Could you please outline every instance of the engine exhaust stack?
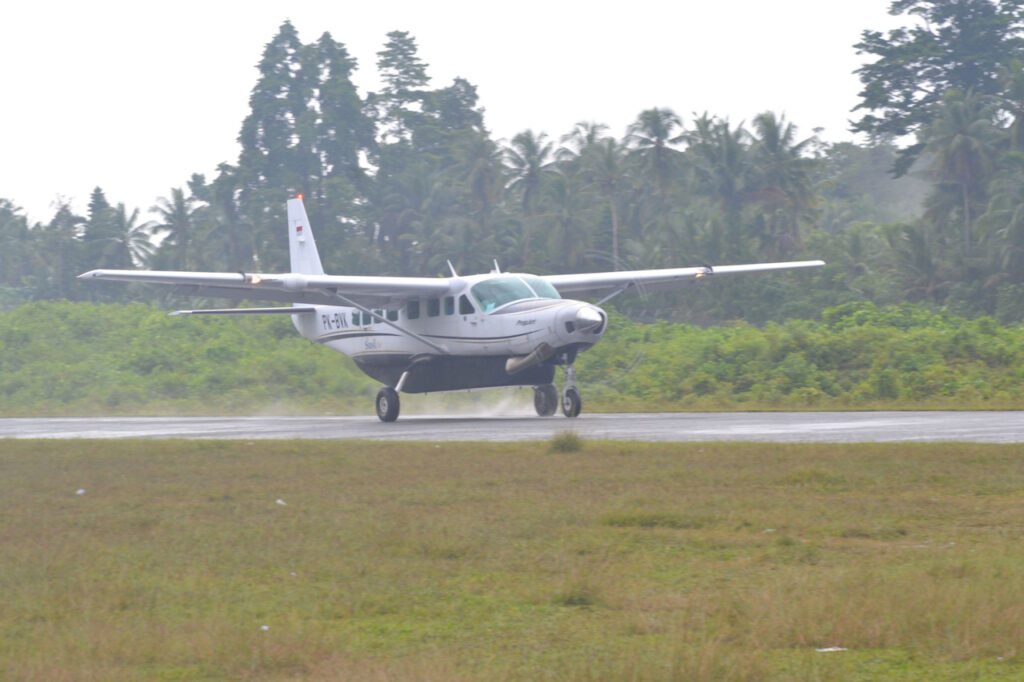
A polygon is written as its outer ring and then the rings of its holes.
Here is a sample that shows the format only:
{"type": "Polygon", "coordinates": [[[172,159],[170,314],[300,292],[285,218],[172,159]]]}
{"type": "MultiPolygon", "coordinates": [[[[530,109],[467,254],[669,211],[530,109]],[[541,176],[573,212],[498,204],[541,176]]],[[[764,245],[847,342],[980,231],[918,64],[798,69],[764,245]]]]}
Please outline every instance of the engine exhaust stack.
{"type": "Polygon", "coordinates": [[[555,350],[552,346],[546,343],[541,343],[536,349],[527,355],[523,356],[510,357],[506,362],[506,372],[511,375],[515,374],[541,363],[548,359],[554,354],[555,350]]]}

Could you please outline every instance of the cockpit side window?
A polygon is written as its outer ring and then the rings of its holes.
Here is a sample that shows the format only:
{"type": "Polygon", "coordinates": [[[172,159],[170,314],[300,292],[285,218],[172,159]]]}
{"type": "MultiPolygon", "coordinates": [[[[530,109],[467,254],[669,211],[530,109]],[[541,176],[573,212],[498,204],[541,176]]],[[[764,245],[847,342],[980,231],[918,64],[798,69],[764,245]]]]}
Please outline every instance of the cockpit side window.
{"type": "Polygon", "coordinates": [[[496,277],[482,281],[472,286],[470,291],[485,313],[510,302],[523,299],[536,298],[534,292],[518,277],[508,276],[506,277],[496,277]]]}

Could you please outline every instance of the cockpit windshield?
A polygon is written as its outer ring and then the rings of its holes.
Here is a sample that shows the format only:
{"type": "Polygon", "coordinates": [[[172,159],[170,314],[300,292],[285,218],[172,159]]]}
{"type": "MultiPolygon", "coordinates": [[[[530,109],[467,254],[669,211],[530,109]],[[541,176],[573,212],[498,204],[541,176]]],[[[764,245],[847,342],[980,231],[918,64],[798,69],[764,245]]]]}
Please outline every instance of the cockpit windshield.
{"type": "Polygon", "coordinates": [[[524,299],[541,298],[560,298],[557,291],[545,281],[535,276],[530,275],[494,277],[480,282],[471,287],[471,292],[483,311],[488,312],[508,303],[524,299]]]}
{"type": "Polygon", "coordinates": [[[559,299],[560,295],[553,285],[543,279],[534,275],[519,275],[519,277],[531,287],[538,298],[548,298],[559,299]]]}

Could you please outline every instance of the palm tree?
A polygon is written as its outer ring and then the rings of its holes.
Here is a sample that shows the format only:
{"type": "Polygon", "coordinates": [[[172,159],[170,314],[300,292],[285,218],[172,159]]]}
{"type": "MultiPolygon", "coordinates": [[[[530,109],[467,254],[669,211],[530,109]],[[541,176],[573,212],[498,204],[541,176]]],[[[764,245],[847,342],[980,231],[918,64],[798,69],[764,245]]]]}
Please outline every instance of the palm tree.
{"type": "Polygon", "coordinates": [[[576,123],[572,131],[563,136],[560,141],[562,145],[555,154],[561,162],[571,162],[580,159],[586,152],[590,148],[604,139],[608,126],[604,124],[593,122],[580,121],[576,123]]]}
{"type": "Polygon", "coordinates": [[[990,183],[991,198],[985,213],[979,220],[979,228],[982,235],[990,240],[993,255],[1000,278],[1020,282],[1024,281],[1024,152],[1009,152],[1002,159],[1002,167],[990,183]]]}
{"type": "Polygon", "coordinates": [[[652,206],[654,216],[649,220],[642,220],[641,225],[649,225],[655,239],[666,239],[669,245],[668,256],[671,261],[675,257],[674,239],[675,231],[671,225],[669,218],[672,208],[669,196],[671,187],[679,172],[683,158],[682,153],[671,146],[685,140],[685,135],[680,132],[682,127],[681,119],[670,109],[653,108],[642,112],[628,130],[625,143],[631,148],[631,155],[638,165],[640,176],[644,181],[643,189],[653,194],[653,201],[643,202],[652,206]]]}
{"type": "Polygon", "coordinates": [[[653,180],[659,196],[664,197],[669,183],[677,168],[679,152],[669,146],[684,141],[685,137],[681,134],[676,134],[676,130],[682,127],[681,119],[670,109],[653,108],[642,112],[629,128],[626,141],[633,148],[635,155],[641,159],[643,169],[653,180]]]}
{"type": "Polygon", "coordinates": [[[481,234],[489,234],[491,218],[500,200],[501,189],[504,181],[504,169],[502,165],[502,152],[486,134],[471,131],[459,137],[455,147],[455,163],[446,170],[446,174],[464,190],[470,213],[475,216],[475,221],[481,234]]]}
{"type": "Polygon", "coordinates": [[[933,156],[929,168],[937,182],[936,193],[940,196],[932,196],[932,217],[951,209],[950,205],[942,200],[942,195],[955,193],[961,217],[964,257],[970,257],[973,238],[972,231],[974,208],[984,199],[985,187],[996,166],[997,147],[1002,133],[993,124],[994,111],[990,100],[969,92],[964,94],[952,90],[944,99],[937,116],[925,133],[926,142],[925,151],[933,156]]]}
{"type": "Polygon", "coordinates": [[[915,225],[888,225],[883,233],[894,259],[895,274],[903,288],[900,296],[913,300],[924,300],[939,301],[943,299],[949,283],[945,270],[937,255],[933,236],[924,223],[915,225]]]}
{"type": "MultiPolygon", "coordinates": [[[[752,184],[752,164],[748,148],[749,135],[741,124],[732,129],[728,121],[710,117],[705,114],[694,119],[694,130],[686,135],[688,146],[688,156],[691,162],[697,190],[712,199],[721,217],[725,235],[709,235],[712,242],[723,247],[714,249],[714,257],[737,258],[748,255],[744,246],[743,211],[750,198],[750,188],[752,184]]],[[[712,220],[711,224],[716,225],[717,221],[712,220]]]]}
{"type": "Polygon", "coordinates": [[[587,147],[583,159],[586,174],[596,185],[608,204],[612,223],[612,260],[614,269],[619,270],[619,204],[621,189],[628,179],[624,161],[624,150],[615,139],[609,137],[594,145],[587,147]]]}
{"type": "Polygon", "coordinates": [[[140,209],[135,209],[128,215],[124,203],[119,203],[112,211],[111,234],[106,239],[103,251],[108,263],[119,269],[130,269],[145,265],[156,249],[151,241],[147,226],[137,224],[140,209]]]}
{"type": "Polygon", "coordinates": [[[150,211],[159,214],[159,219],[146,225],[154,233],[164,232],[164,243],[168,246],[162,246],[161,250],[167,249],[171,255],[172,267],[183,270],[195,269],[193,253],[198,245],[193,244],[195,233],[193,221],[193,206],[194,200],[190,197],[186,198],[182,188],[171,188],[171,198],[160,197],[150,211]]]}
{"type": "Polygon", "coordinates": [[[810,172],[813,161],[805,156],[807,148],[816,140],[812,137],[796,142],[796,126],[771,112],[766,112],[755,117],[752,150],[756,188],[755,196],[762,209],[761,214],[768,223],[765,237],[768,241],[768,257],[773,258],[794,252],[801,242],[799,229],[801,220],[813,215],[814,197],[810,172]]]}
{"type": "Polygon", "coordinates": [[[549,255],[553,260],[548,264],[557,268],[567,268],[571,271],[581,267],[583,258],[589,246],[590,236],[587,226],[593,222],[587,219],[588,206],[583,189],[574,178],[557,175],[548,184],[551,212],[545,216],[551,221],[552,228],[549,234],[549,255]]]}
{"type": "Polygon", "coordinates": [[[555,172],[552,157],[553,144],[548,141],[544,133],[536,135],[529,129],[516,135],[504,150],[506,165],[512,176],[505,189],[519,194],[524,217],[521,242],[522,254],[522,265],[527,266],[530,255],[530,241],[536,207],[545,178],[555,172]]]}

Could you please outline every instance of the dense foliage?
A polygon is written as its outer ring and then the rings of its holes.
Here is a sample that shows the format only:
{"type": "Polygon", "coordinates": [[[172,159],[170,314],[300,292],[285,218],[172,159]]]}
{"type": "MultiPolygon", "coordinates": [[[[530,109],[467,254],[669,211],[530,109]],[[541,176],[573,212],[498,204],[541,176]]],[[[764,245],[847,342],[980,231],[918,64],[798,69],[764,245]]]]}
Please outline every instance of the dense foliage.
{"type": "MultiPolygon", "coordinates": [[[[692,325],[640,324],[615,314],[605,339],[577,362],[589,409],[685,409],[874,408],[878,407],[1019,408],[1024,400],[1024,329],[1000,326],[990,318],[966,320],[908,305],[881,309],[869,304],[851,304],[826,310],[823,322],[793,320],[759,329],[744,323],[705,330],[692,325]]],[[[170,318],[162,311],[140,304],[125,305],[39,302],[0,313],[0,414],[95,414],[299,412],[367,413],[377,384],[360,373],[349,359],[304,340],[281,317],[170,318]]],[[[465,400],[489,401],[487,393],[472,393],[465,400]]]]}
{"type": "Polygon", "coordinates": [[[896,0],[891,7],[908,25],[887,35],[867,30],[856,47],[868,60],[858,72],[864,85],[857,128],[869,134],[867,143],[824,143],[772,111],[740,123],[705,113],[687,119],[668,109],[644,109],[621,138],[599,123],[583,122],[559,138],[527,129],[507,140],[492,139],[474,85],[460,78],[441,88],[433,85],[411,34],[392,31],[377,58],[382,90],[361,95],[350,80],[359,65],[329,33],[305,44],[288,21],[266,45],[239,138],[242,154],[210,178],[197,174],[159,199],[147,214],[111,201],[96,187],[84,216],[62,205],[49,222],[31,225],[12,201],[0,199],[0,307],[47,299],[172,303],[168,292],[75,281],[73,276],[92,267],[279,271],[287,268],[283,202],[303,191],[328,271],[336,273],[434,275],[449,258],[462,273],[487,270],[495,257],[504,268],[541,272],[587,271],[813,257],[827,259],[829,267],[811,275],[742,280],[684,297],[653,296],[616,301],[631,318],[708,324],[743,318],[756,324],[791,317],[817,318],[826,306],[865,300],[881,305],[910,301],[969,317],[986,314],[1004,322],[1024,320],[1024,150],[1020,145],[1020,113],[1024,108],[1024,52],[1020,17],[1022,0],[896,0]],[[902,172],[915,159],[911,174],[895,179],[889,173],[895,163],[902,172]]]}

